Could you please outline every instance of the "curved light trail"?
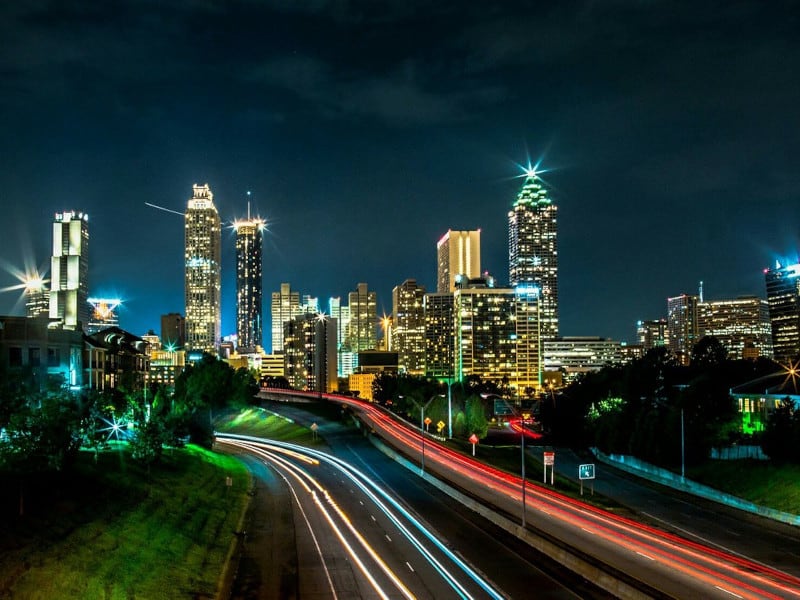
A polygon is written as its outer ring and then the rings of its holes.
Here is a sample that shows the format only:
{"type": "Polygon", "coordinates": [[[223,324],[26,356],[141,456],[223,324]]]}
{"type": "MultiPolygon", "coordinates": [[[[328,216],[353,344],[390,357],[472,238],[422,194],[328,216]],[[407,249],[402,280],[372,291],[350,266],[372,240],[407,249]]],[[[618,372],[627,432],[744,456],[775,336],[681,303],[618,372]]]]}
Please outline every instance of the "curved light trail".
{"type": "MultiPolygon", "coordinates": [[[[525,503],[530,518],[537,518],[536,524],[538,528],[653,587],[674,595],[675,590],[706,598],[800,598],[800,579],[763,564],[701,544],[589,505],[548,488],[527,485],[525,503]]],[[[468,456],[452,450],[425,435],[425,469],[434,468],[439,476],[449,479],[467,489],[475,496],[511,514],[522,514],[522,481],[520,477],[492,467],[468,456]]],[[[351,408],[388,443],[413,459],[418,460],[422,443],[422,433],[379,407],[349,397],[327,394],[325,398],[351,408]]]]}
{"type": "Polygon", "coordinates": [[[384,597],[385,592],[378,582],[371,577],[365,564],[337,524],[341,522],[371,560],[377,565],[397,590],[406,598],[414,598],[412,593],[375,550],[357,530],[350,519],[332,498],[329,492],[309,473],[277,454],[282,454],[310,465],[318,465],[321,461],[334,469],[354,484],[369,501],[396,527],[398,531],[459,598],[470,599],[476,597],[459,578],[459,573],[466,577],[491,599],[501,600],[504,596],[437,538],[412,514],[401,505],[394,496],[360,470],[348,463],[327,453],[289,443],[232,434],[217,434],[217,442],[241,448],[254,453],[291,474],[315,500],[321,513],[347,552],[378,595],[384,597]],[[332,508],[339,521],[333,518],[322,502],[320,495],[332,508]],[[432,547],[428,547],[412,529],[419,531],[432,547]],[[446,561],[455,566],[448,567],[446,561]]]}

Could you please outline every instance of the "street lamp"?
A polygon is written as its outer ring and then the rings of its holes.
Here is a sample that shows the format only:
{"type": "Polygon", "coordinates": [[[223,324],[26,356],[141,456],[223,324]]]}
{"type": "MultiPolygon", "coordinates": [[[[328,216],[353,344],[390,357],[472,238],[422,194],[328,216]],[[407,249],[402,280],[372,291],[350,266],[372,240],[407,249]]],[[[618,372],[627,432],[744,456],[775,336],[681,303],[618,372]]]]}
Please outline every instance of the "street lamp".
{"type": "Polygon", "coordinates": [[[500,396],[495,396],[502,399],[503,401],[512,413],[520,418],[521,428],[521,465],[522,519],[522,528],[526,527],[526,484],[525,461],[525,426],[526,420],[524,414],[521,410],[518,414],[515,407],[504,398],[500,396]]]}
{"type": "Polygon", "coordinates": [[[424,413],[427,408],[430,404],[435,398],[441,396],[437,394],[433,396],[423,405],[417,402],[414,398],[410,398],[415,405],[420,408],[420,419],[421,449],[421,474],[424,475],[424,462],[425,452],[424,439],[425,435],[424,422],[424,413]]]}

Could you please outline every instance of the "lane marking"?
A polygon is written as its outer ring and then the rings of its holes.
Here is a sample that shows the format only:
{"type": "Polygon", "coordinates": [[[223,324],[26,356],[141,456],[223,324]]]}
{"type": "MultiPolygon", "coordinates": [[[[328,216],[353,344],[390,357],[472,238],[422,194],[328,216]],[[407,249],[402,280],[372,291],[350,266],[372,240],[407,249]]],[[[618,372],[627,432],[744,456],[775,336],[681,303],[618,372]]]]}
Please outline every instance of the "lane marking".
{"type": "Polygon", "coordinates": [[[733,596],[737,598],[742,598],[744,597],[738,594],[737,594],[732,591],[726,589],[719,586],[715,586],[715,588],[721,591],[733,596]]]}
{"type": "Polygon", "coordinates": [[[641,552],[637,551],[636,553],[641,556],[652,561],[655,561],[656,559],[641,552]]]}

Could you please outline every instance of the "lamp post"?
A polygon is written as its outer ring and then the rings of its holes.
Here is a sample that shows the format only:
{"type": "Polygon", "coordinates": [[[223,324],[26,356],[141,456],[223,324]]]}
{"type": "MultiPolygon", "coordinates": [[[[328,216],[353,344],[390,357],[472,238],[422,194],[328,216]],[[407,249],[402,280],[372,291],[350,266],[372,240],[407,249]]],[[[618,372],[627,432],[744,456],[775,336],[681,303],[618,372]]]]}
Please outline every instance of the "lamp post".
{"type": "Polygon", "coordinates": [[[424,475],[425,466],[424,468],[425,449],[424,440],[425,436],[424,419],[424,413],[427,408],[434,399],[440,395],[433,395],[423,406],[414,399],[410,398],[414,404],[420,408],[420,423],[421,445],[421,474],[424,475]]]}
{"type": "Polygon", "coordinates": [[[453,377],[449,378],[447,383],[448,389],[447,400],[448,398],[448,438],[453,438],[452,427],[452,402],[451,389],[452,383],[452,378],[453,377]]]}

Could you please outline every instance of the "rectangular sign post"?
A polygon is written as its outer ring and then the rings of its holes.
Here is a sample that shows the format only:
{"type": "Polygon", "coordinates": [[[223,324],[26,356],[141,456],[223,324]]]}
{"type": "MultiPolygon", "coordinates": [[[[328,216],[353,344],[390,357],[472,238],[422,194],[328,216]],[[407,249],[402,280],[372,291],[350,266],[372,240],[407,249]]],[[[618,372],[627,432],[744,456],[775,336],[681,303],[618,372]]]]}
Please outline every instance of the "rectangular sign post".
{"type": "Polygon", "coordinates": [[[595,478],[595,464],[581,464],[578,468],[578,473],[580,484],[581,495],[583,495],[583,480],[591,480],[591,492],[593,496],[593,481],[595,478]]]}
{"type": "Polygon", "coordinates": [[[547,484],[547,467],[550,466],[551,468],[551,485],[555,484],[554,483],[554,468],[555,452],[550,452],[546,451],[543,453],[543,457],[544,477],[543,482],[547,484]]]}

